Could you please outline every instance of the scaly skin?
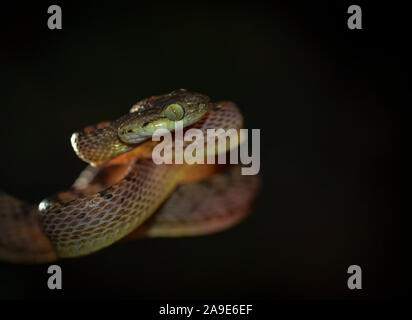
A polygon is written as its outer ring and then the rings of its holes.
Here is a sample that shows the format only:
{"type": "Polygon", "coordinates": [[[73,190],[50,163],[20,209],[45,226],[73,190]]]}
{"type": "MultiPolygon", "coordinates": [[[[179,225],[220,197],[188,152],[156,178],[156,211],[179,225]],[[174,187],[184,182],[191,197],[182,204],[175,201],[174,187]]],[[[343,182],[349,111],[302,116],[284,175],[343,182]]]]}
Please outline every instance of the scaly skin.
{"type": "MultiPolygon", "coordinates": [[[[169,237],[208,234],[229,227],[240,220],[248,212],[260,186],[260,177],[241,176],[236,166],[227,172],[210,165],[155,165],[151,159],[151,153],[157,142],[147,141],[155,129],[160,127],[172,129],[172,117],[183,121],[184,125],[199,129],[206,133],[207,128],[241,129],[243,120],[236,106],[232,102],[210,103],[208,97],[183,90],[179,90],[167,95],[148,98],[137,103],[128,114],[115,121],[87,128],[72,135],[72,145],[79,157],[97,168],[89,167],[81,175],[72,188],[41,201],[38,212],[31,207],[26,210],[20,209],[18,215],[31,217],[22,219],[20,232],[35,235],[38,245],[32,248],[28,246],[26,251],[16,252],[0,223],[0,258],[18,262],[46,262],[62,257],[75,257],[89,254],[108,246],[128,235],[127,239],[146,237],[169,237]],[[31,211],[30,216],[20,211],[31,211]],[[211,175],[209,182],[203,182],[211,175]]],[[[0,220],[12,221],[10,212],[3,210],[11,200],[4,196],[0,201],[0,220]]],[[[16,232],[14,239],[23,238],[16,232]]],[[[13,228],[13,224],[8,223],[8,231],[13,228]]],[[[21,241],[22,246],[30,241],[21,241]]]]}
{"type": "Polygon", "coordinates": [[[142,100],[133,106],[129,113],[112,122],[105,122],[94,127],[92,126],[86,128],[82,131],[73,133],[71,140],[74,150],[81,159],[95,166],[100,165],[126,152],[136,148],[137,144],[148,140],[156,129],[166,128],[171,132],[174,128],[174,121],[169,120],[165,115],[166,108],[172,104],[178,104],[184,109],[183,126],[188,126],[196,122],[204,116],[209,107],[209,98],[205,95],[194,93],[181,89],[166,95],[160,96],[156,96],[142,100]]]}

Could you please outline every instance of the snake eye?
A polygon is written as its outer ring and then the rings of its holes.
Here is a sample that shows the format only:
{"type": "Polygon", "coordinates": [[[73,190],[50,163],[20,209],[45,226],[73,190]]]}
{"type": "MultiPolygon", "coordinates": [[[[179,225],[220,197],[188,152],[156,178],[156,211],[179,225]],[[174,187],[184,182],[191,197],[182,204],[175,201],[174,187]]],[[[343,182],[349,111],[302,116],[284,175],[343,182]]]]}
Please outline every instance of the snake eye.
{"type": "Polygon", "coordinates": [[[182,106],[176,103],[172,103],[174,104],[170,104],[165,110],[165,115],[169,120],[173,121],[177,121],[181,120],[184,116],[184,110],[182,106]]]}

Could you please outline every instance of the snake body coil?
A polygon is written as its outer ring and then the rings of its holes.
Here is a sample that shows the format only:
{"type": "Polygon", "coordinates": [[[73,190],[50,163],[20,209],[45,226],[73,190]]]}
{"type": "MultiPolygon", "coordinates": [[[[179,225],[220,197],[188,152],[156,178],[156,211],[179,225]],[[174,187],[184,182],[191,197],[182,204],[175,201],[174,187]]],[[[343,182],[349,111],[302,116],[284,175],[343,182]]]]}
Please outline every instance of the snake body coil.
{"type": "Polygon", "coordinates": [[[164,237],[191,236],[212,233],[229,227],[240,220],[249,211],[260,185],[260,176],[241,176],[239,166],[217,165],[155,164],[150,157],[157,143],[149,138],[158,127],[173,130],[175,121],[183,121],[184,127],[196,128],[206,133],[207,129],[241,129],[243,124],[242,116],[234,103],[229,102],[211,103],[206,95],[179,90],[166,95],[152,97],[138,102],[129,113],[115,121],[102,123],[74,133],[71,140],[74,149],[79,157],[90,164],[82,173],[71,188],[42,201],[37,208],[0,192],[0,258],[17,262],[43,262],[55,260],[59,257],[75,257],[89,254],[108,246],[121,239],[125,241],[145,237],[164,237]]]}

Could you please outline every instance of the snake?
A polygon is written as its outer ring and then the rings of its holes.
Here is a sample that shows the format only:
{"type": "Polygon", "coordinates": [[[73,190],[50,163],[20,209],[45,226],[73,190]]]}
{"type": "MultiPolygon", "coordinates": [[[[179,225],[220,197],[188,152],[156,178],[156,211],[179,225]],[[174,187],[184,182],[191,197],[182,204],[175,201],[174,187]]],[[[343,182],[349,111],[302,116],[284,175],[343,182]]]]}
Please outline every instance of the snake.
{"type": "MultiPolygon", "coordinates": [[[[238,223],[251,212],[261,186],[261,175],[242,175],[240,164],[200,163],[186,163],[156,164],[152,157],[153,151],[162,142],[153,140],[154,133],[159,129],[166,129],[173,133],[177,122],[181,123],[184,130],[197,129],[206,134],[209,129],[235,129],[238,134],[243,126],[243,117],[237,105],[230,101],[212,102],[207,95],[180,89],[167,94],[152,96],[135,103],[128,113],[113,121],[107,121],[86,127],[73,133],[71,137],[71,144],[77,156],[88,164],[75,181],[68,189],[47,197],[38,204],[32,204],[0,191],[0,260],[17,263],[47,263],[63,258],[75,258],[91,254],[117,243],[155,237],[168,238],[207,235],[230,228],[238,223]]],[[[197,157],[215,158],[224,153],[228,154],[233,146],[225,142],[224,150],[216,148],[205,151],[197,157]]],[[[175,158],[176,145],[168,151],[175,158]]],[[[191,144],[185,140],[182,147],[186,150],[191,144]]],[[[240,133],[236,147],[243,142],[240,133]]]]}

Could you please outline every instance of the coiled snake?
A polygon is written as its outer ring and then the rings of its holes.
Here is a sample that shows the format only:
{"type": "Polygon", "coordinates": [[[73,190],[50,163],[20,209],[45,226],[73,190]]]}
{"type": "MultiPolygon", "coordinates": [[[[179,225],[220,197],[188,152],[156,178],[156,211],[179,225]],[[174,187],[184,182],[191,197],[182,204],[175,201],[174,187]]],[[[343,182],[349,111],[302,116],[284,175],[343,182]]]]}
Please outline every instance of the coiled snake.
{"type": "MultiPolygon", "coordinates": [[[[63,258],[83,256],[104,248],[120,240],[125,241],[147,237],[173,237],[202,235],[225,229],[240,221],[249,211],[260,186],[260,176],[241,175],[239,165],[201,164],[155,164],[152,159],[152,150],[160,143],[150,139],[155,130],[161,128],[173,130],[176,121],[182,121],[184,128],[196,128],[206,133],[207,129],[241,129],[243,124],[242,116],[234,102],[211,103],[207,96],[182,89],[169,94],[147,98],[134,105],[128,114],[112,122],[106,122],[91,126],[73,134],[71,140],[73,148],[80,158],[90,164],[80,175],[71,188],[46,199],[37,206],[29,204],[0,191],[0,259],[14,262],[31,263],[41,263],[63,258]]],[[[207,157],[212,156],[207,150],[207,157]]]]}

